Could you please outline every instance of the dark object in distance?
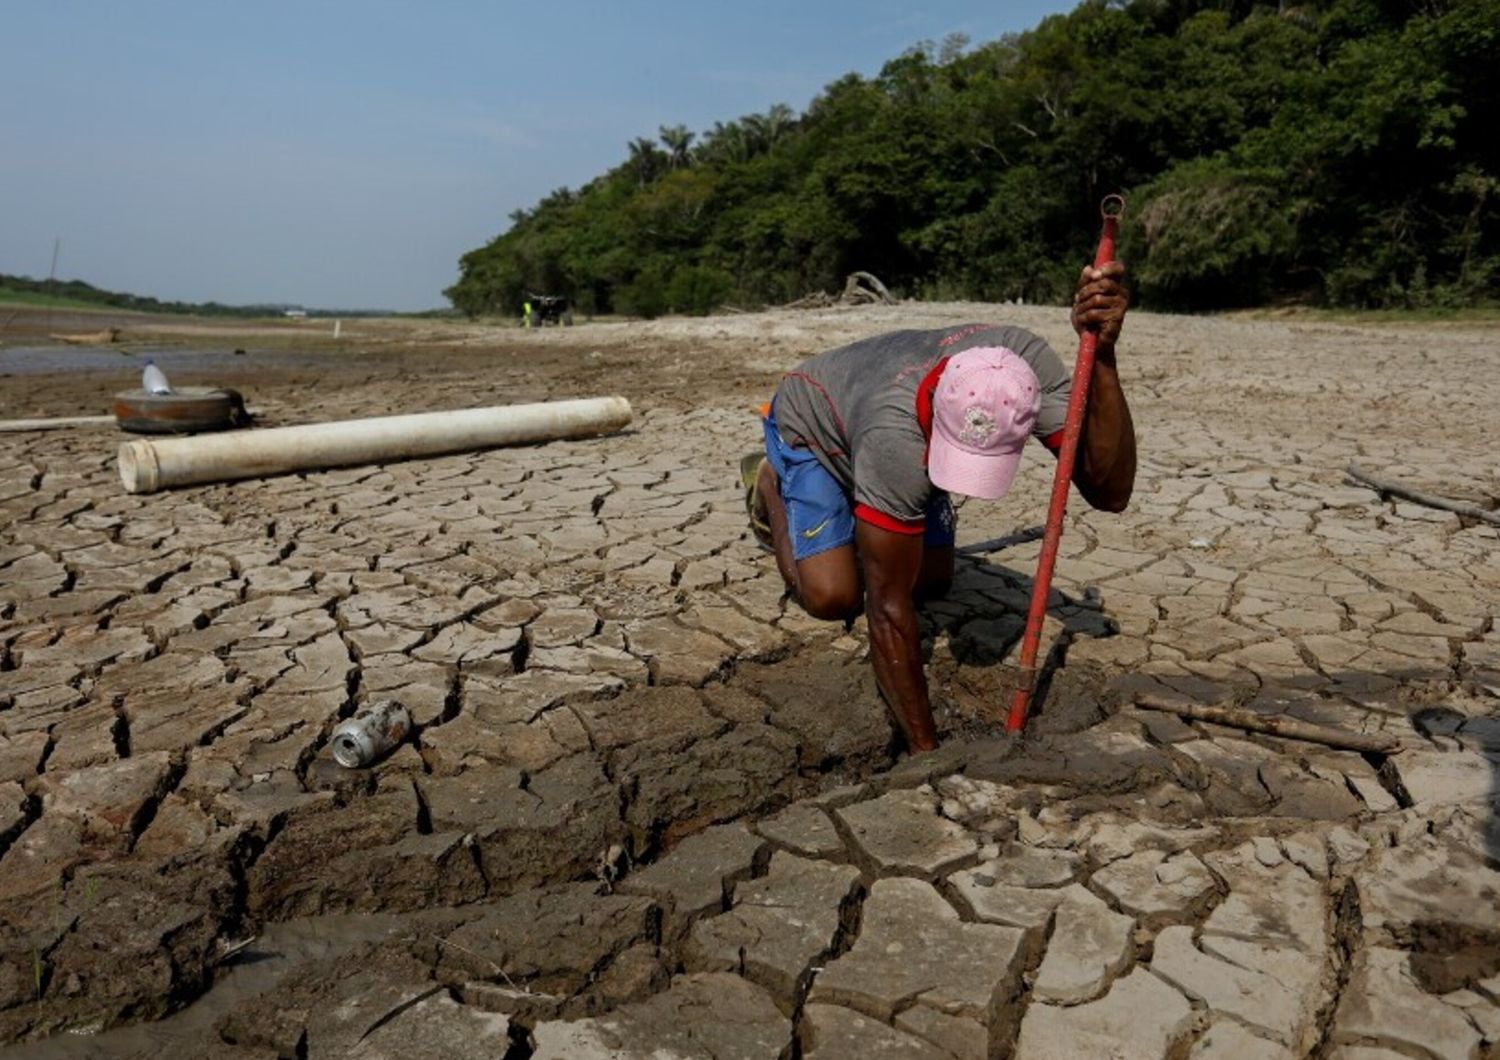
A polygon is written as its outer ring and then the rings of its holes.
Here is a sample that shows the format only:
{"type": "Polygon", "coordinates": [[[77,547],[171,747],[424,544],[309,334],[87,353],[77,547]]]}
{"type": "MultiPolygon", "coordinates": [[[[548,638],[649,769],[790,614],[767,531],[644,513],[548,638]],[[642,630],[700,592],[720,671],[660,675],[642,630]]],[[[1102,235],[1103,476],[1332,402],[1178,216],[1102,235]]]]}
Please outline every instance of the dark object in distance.
{"type": "Polygon", "coordinates": [[[529,293],[528,298],[532,305],[535,326],[544,326],[550,323],[571,326],[573,322],[573,314],[568,298],[564,296],[548,296],[529,293]]]}

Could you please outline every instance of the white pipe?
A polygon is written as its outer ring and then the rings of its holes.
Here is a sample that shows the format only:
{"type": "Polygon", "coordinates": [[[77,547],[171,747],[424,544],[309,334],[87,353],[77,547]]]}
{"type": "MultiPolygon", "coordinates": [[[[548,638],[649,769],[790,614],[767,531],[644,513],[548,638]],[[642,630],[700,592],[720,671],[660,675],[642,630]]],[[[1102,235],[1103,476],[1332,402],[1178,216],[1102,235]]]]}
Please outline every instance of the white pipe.
{"type": "Polygon", "coordinates": [[[51,418],[10,420],[0,421],[0,432],[18,432],[51,430],[78,426],[115,425],[115,416],[109,415],[61,417],[51,418]]]}
{"type": "MultiPolygon", "coordinates": [[[[106,415],[61,417],[11,420],[0,420],[0,433],[42,431],[85,426],[114,426],[118,423],[116,415],[111,414],[106,415]]],[[[262,414],[261,408],[246,408],[246,414],[253,418],[262,414]]]]}
{"type": "Polygon", "coordinates": [[[618,396],[373,418],[158,440],[138,440],[121,444],[118,457],[121,480],[129,493],[149,493],[171,487],[437,455],[508,445],[598,435],[623,428],[633,417],[629,401],[618,396]]]}

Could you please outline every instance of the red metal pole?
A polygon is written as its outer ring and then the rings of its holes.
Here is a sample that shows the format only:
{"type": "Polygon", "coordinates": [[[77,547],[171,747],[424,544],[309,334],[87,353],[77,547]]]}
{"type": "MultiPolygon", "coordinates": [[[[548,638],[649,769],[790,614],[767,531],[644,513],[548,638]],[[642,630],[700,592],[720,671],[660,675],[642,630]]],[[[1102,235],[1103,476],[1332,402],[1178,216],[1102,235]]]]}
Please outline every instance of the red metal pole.
{"type": "MultiPolygon", "coordinates": [[[[1074,371],[1062,445],[1058,454],[1050,505],[1021,650],[1021,682],[1014,696],[1006,722],[1007,732],[1020,732],[1024,727],[1037,676],[1036,663],[1056,559],[1064,526],[1067,503],[1092,377],[1097,336],[1087,330],[1080,338],[1074,371]]],[[[1118,223],[1125,206],[1122,196],[1109,195],[1101,203],[1103,226],[1094,262],[1095,268],[1101,268],[1113,260],[1118,223]]]]}

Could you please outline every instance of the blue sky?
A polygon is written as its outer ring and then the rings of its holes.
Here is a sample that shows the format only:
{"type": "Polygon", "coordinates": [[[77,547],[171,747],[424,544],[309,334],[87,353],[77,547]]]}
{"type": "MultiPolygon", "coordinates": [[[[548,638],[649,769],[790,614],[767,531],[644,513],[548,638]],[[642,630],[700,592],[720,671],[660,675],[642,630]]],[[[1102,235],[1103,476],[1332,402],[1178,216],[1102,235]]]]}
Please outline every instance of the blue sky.
{"type": "Polygon", "coordinates": [[[508,214],[562,185],[577,186],[623,158],[627,140],[679,122],[696,131],[783,101],[799,111],[829,82],[850,71],[871,74],[910,45],[961,31],[979,43],[1027,27],[1072,2],[956,0],[716,3],[498,2],[338,2],[272,3],[22,0],[8,6],[0,41],[0,272],[46,276],[55,236],[62,240],[59,276],[170,299],[418,309],[446,304],[439,292],[456,278],[458,256],[503,230],[508,214]]]}

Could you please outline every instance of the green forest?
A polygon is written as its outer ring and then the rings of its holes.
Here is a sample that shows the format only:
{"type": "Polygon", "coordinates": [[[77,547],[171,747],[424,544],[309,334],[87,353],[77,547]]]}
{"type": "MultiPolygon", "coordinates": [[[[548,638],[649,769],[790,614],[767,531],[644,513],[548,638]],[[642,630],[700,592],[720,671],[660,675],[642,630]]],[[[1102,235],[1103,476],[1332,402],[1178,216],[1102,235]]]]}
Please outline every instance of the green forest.
{"type": "Polygon", "coordinates": [[[99,288],[81,280],[44,280],[0,273],[0,302],[12,302],[65,307],[78,306],[93,306],[141,312],[219,316],[260,316],[277,315],[287,307],[278,305],[233,306],[216,302],[198,303],[159,300],[155,298],[99,288]]]}
{"type": "Polygon", "coordinates": [[[850,74],[826,86],[802,115],[783,105],[693,132],[679,124],[631,141],[621,163],[576,190],[563,188],[513,215],[504,233],[461,258],[459,281],[444,293],[470,315],[518,313],[526,291],[570,296],[583,312],[704,313],[718,306],[780,304],[819,290],[837,293],[852,270],[868,270],[905,298],[1062,302],[1097,239],[1099,199],[1118,190],[1129,200],[1119,256],[1129,265],[1138,305],[1181,310],[1289,304],[1360,308],[1449,308],[1493,305],[1500,288],[1500,0],[1325,0],[1272,4],[1225,0],[1090,0],[1025,32],[980,45],[960,37],[912,48],[870,78],[850,74]]]}

